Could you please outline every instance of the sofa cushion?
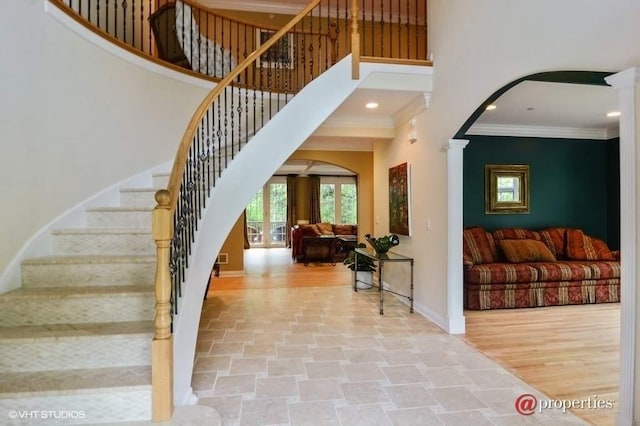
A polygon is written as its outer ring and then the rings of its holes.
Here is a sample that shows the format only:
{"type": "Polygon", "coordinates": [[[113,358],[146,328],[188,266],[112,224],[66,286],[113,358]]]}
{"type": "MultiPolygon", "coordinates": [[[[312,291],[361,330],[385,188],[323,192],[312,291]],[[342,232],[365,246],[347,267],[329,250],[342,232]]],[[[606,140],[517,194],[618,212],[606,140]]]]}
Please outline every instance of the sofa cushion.
{"type": "Polygon", "coordinates": [[[471,258],[474,264],[479,264],[492,263],[496,261],[496,251],[494,242],[491,234],[486,232],[482,227],[471,227],[463,230],[463,252],[470,258],[471,258]]]}
{"type": "Polygon", "coordinates": [[[538,272],[539,281],[553,282],[551,281],[570,281],[590,279],[594,278],[593,275],[593,270],[587,262],[556,261],[558,262],[546,262],[531,264],[538,272]]]}
{"type": "Polygon", "coordinates": [[[322,234],[316,225],[317,224],[309,224],[307,225],[302,225],[301,227],[302,235],[305,236],[318,236],[322,234]]]}
{"type": "Polygon", "coordinates": [[[613,254],[602,240],[588,236],[578,229],[567,229],[567,245],[566,252],[568,259],[579,260],[616,260],[613,254]]]}
{"type": "Polygon", "coordinates": [[[499,240],[499,245],[507,260],[512,263],[533,262],[537,262],[541,261],[548,262],[552,262],[556,260],[554,256],[548,248],[543,242],[530,239],[507,239],[505,240],[499,240]]]}
{"type": "Polygon", "coordinates": [[[501,263],[490,263],[492,264],[473,265],[465,270],[465,283],[472,284],[495,284],[518,283],[529,283],[538,281],[538,271],[528,264],[520,263],[515,264],[501,263]]]}
{"type": "Polygon", "coordinates": [[[354,232],[353,227],[354,229],[353,225],[334,224],[332,227],[332,232],[336,235],[357,235],[357,231],[354,232]]]}
{"type": "Polygon", "coordinates": [[[592,270],[594,279],[605,279],[620,278],[620,263],[617,261],[598,261],[596,262],[589,262],[588,265],[592,270]]]}
{"type": "Polygon", "coordinates": [[[540,236],[538,232],[532,231],[526,229],[518,228],[502,228],[492,232],[492,236],[496,241],[506,239],[520,239],[541,240],[540,236]]]}
{"type": "Polygon", "coordinates": [[[564,228],[554,227],[556,228],[548,228],[539,232],[540,236],[542,240],[547,246],[558,260],[562,259],[566,259],[565,239],[566,235],[566,229],[564,228]]]}
{"type": "Polygon", "coordinates": [[[317,223],[315,224],[322,235],[334,235],[333,226],[331,223],[317,223]]]}

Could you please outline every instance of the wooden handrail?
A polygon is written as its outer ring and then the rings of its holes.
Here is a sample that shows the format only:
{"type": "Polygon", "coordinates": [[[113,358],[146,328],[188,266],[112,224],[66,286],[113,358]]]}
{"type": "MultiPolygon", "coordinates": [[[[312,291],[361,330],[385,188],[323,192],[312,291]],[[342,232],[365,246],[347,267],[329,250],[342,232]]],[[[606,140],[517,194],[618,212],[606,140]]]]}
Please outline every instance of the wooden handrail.
{"type": "Polygon", "coordinates": [[[247,56],[241,63],[222,79],[218,85],[207,95],[199,105],[189,122],[180,143],[171,172],[169,183],[167,188],[170,194],[171,198],[169,205],[171,213],[175,212],[178,198],[177,197],[186,165],[186,158],[196,130],[200,121],[211,104],[237,77],[288,32],[303,18],[323,0],[313,0],[310,4],[305,7],[300,13],[284,26],[256,50],[247,56]]]}

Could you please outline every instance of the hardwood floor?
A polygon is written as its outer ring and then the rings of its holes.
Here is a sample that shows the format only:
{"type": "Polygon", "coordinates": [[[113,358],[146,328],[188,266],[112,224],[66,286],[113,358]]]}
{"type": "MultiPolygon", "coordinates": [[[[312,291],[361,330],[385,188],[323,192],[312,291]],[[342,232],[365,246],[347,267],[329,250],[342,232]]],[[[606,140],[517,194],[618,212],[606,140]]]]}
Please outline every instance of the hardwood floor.
{"type": "MultiPolygon", "coordinates": [[[[467,333],[460,338],[552,399],[589,400],[587,399],[614,400],[614,409],[577,409],[572,411],[581,418],[595,425],[614,425],[618,401],[620,304],[615,304],[586,305],[542,308],[481,311],[466,311],[467,333]]],[[[245,252],[245,276],[215,278],[211,280],[210,292],[215,290],[331,286],[347,286],[351,284],[351,272],[339,263],[335,266],[324,263],[311,264],[307,267],[299,263],[292,263],[289,249],[250,249],[245,252]]]]}
{"type": "Polygon", "coordinates": [[[580,409],[572,410],[576,415],[595,425],[614,425],[618,402],[620,330],[620,304],[599,304],[526,309],[515,309],[480,311],[466,311],[466,334],[463,339],[472,346],[551,398],[575,400],[601,399],[614,401],[614,409],[580,409]]]}

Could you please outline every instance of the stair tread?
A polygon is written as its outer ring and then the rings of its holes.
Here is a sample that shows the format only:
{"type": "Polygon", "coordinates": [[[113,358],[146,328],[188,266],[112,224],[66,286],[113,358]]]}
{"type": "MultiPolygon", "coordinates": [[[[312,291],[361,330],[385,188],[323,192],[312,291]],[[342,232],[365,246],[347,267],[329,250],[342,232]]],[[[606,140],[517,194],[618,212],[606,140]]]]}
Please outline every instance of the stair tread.
{"type": "Polygon", "coordinates": [[[153,321],[133,321],[131,322],[87,323],[53,324],[20,326],[4,327],[0,327],[0,341],[12,339],[33,339],[54,338],[115,335],[150,334],[154,333],[154,325],[153,321]]]}
{"type": "Polygon", "coordinates": [[[19,396],[26,393],[36,393],[41,394],[66,392],[70,394],[74,391],[94,389],[124,389],[151,385],[151,365],[142,366],[122,367],[113,367],[93,369],[60,370],[32,372],[10,373],[3,373],[0,377],[0,393],[3,398],[19,396]]]}
{"type": "Polygon", "coordinates": [[[156,259],[156,255],[143,255],[131,254],[129,255],[53,255],[30,258],[26,259],[21,262],[22,265],[60,264],[100,264],[123,263],[155,263],[156,259]]]}
{"type": "Polygon", "coordinates": [[[167,188],[159,187],[155,187],[151,188],[147,187],[134,187],[130,188],[126,188],[120,189],[120,192],[154,192],[154,193],[158,191],[167,188]]]}
{"type": "Polygon", "coordinates": [[[0,301],[29,298],[33,299],[38,298],[45,299],[64,298],[83,297],[108,296],[146,294],[153,293],[154,289],[153,285],[131,285],[127,286],[97,286],[75,287],[37,287],[19,288],[0,295],[0,301]]]}
{"type": "Polygon", "coordinates": [[[52,235],[75,234],[111,234],[115,235],[122,234],[147,234],[151,235],[151,229],[121,228],[93,228],[86,227],[82,228],[78,228],[56,229],[51,232],[52,235]]]}
{"type": "Polygon", "coordinates": [[[93,207],[85,209],[88,212],[150,212],[154,211],[152,207],[146,207],[124,206],[103,206],[99,207],[93,207]]]}

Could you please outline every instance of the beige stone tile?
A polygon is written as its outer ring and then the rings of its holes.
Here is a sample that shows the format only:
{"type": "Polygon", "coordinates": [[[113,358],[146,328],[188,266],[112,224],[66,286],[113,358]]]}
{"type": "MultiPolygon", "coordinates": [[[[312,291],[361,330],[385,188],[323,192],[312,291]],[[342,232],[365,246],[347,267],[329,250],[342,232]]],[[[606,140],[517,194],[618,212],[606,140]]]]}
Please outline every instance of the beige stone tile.
{"type": "Polygon", "coordinates": [[[404,385],[384,386],[383,389],[398,409],[429,406],[438,404],[429,391],[425,387],[420,384],[410,384],[404,385]]]}
{"type": "Polygon", "coordinates": [[[417,364],[420,362],[414,353],[408,350],[401,350],[397,351],[381,351],[380,354],[385,360],[388,365],[398,365],[417,364]]]}
{"type": "Polygon", "coordinates": [[[285,339],[284,338],[284,332],[280,331],[270,331],[268,332],[260,333],[256,333],[254,337],[253,343],[256,344],[284,343],[285,339]]]}
{"type": "Polygon", "coordinates": [[[245,344],[243,351],[243,356],[247,357],[258,356],[269,356],[276,355],[276,344],[269,344],[264,343],[260,344],[245,344]]]}
{"type": "Polygon", "coordinates": [[[515,380],[513,376],[500,368],[495,369],[477,370],[469,370],[464,373],[478,388],[486,389],[509,388],[520,384],[520,380],[515,380]]]}
{"type": "Polygon", "coordinates": [[[318,325],[314,324],[291,324],[290,328],[292,333],[319,333],[319,329],[318,325]]]}
{"type": "Polygon", "coordinates": [[[321,361],[342,360],[346,359],[345,355],[343,351],[340,347],[323,347],[319,348],[311,348],[311,353],[314,361],[321,361]]]}
{"type": "Polygon", "coordinates": [[[413,348],[413,343],[409,339],[400,337],[395,337],[398,333],[394,333],[393,335],[386,338],[381,341],[381,343],[385,349],[390,350],[410,349],[413,348]]]}
{"type": "Polygon", "coordinates": [[[424,382],[426,379],[422,373],[416,366],[412,365],[406,365],[402,366],[381,367],[382,371],[388,379],[390,383],[395,384],[402,384],[424,382]]]}
{"type": "Polygon", "coordinates": [[[229,330],[224,336],[223,341],[224,343],[235,342],[248,342],[253,341],[254,337],[254,332],[249,330],[249,331],[245,330],[243,331],[229,330]]]}
{"type": "Polygon", "coordinates": [[[378,382],[370,381],[365,382],[350,382],[342,384],[342,390],[348,403],[352,405],[367,404],[386,402],[390,400],[380,384],[378,382]]]}
{"type": "Polygon", "coordinates": [[[476,426],[493,426],[492,422],[479,411],[475,410],[470,411],[464,411],[453,413],[447,413],[437,414],[437,416],[445,426],[467,426],[471,425],[476,426]]]}
{"type": "Polygon", "coordinates": [[[379,350],[384,349],[379,340],[374,336],[350,336],[346,341],[344,346],[348,348],[355,349],[364,349],[379,350]]]}
{"type": "Polygon", "coordinates": [[[444,411],[452,411],[471,410],[475,409],[486,408],[485,404],[469,390],[465,387],[461,386],[455,386],[451,387],[437,388],[430,389],[431,393],[444,409],[444,411]]]}
{"type": "Polygon", "coordinates": [[[218,374],[214,372],[194,372],[192,376],[192,387],[194,391],[209,391],[213,389],[213,385],[218,374]]]}
{"type": "Polygon", "coordinates": [[[235,423],[239,420],[242,401],[242,396],[226,396],[224,397],[202,397],[198,399],[198,404],[211,407],[217,411],[221,418],[223,425],[230,425],[235,423]]]}
{"type": "Polygon", "coordinates": [[[314,380],[299,381],[298,384],[299,392],[301,401],[317,401],[321,400],[344,399],[344,396],[338,380],[334,379],[320,379],[314,380]]]}
{"type": "Polygon", "coordinates": [[[297,358],[311,358],[311,351],[307,345],[277,345],[277,355],[278,359],[297,358]]]}
{"type": "Polygon", "coordinates": [[[534,426],[539,425],[552,424],[540,419],[534,415],[529,416],[525,416],[517,414],[509,415],[493,417],[487,416],[487,417],[494,425],[499,426],[534,426]]]}
{"type": "Polygon", "coordinates": [[[292,396],[297,394],[297,384],[295,378],[292,376],[284,376],[282,377],[277,377],[261,378],[257,379],[256,398],[272,398],[292,396]]]}
{"type": "Polygon", "coordinates": [[[442,352],[430,352],[426,353],[421,353],[415,354],[426,367],[439,367],[458,366],[462,365],[457,360],[451,357],[447,354],[442,352]]]}
{"type": "Polygon", "coordinates": [[[306,372],[304,365],[303,360],[299,359],[285,359],[283,360],[269,360],[267,364],[267,368],[268,376],[276,377],[277,376],[285,376],[304,375],[306,372]]]}
{"type": "Polygon", "coordinates": [[[234,395],[246,393],[255,392],[256,380],[256,374],[250,374],[248,375],[218,376],[214,386],[214,395],[234,395]]]}
{"type": "Polygon", "coordinates": [[[348,350],[348,349],[343,351],[348,360],[352,363],[363,363],[380,362],[384,361],[384,359],[377,350],[363,349],[356,349],[348,350]]]}
{"type": "Polygon", "coordinates": [[[310,333],[297,333],[293,334],[284,334],[284,344],[289,345],[315,344],[316,343],[315,339],[315,335],[310,333]]]}
{"type": "Polygon", "coordinates": [[[213,343],[213,340],[204,340],[198,339],[196,345],[196,353],[209,353],[210,350],[213,343]]]}
{"type": "MultiPolygon", "coordinates": [[[[428,407],[421,407],[419,408],[415,408],[387,411],[386,413],[390,420],[394,426],[406,426],[410,425],[421,426],[442,426],[442,422],[438,418],[428,407]]],[[[466,425],[470,426],[474,425],[466,425]]]]}
{"type": "Polygon", "coordinates": [[[340,426],[340,422],[338,418],[337,412],[333,404],[328,401],[317,401],[309,402],[293,403],[289,404],[289,412],[291,424],[293,426],[297,425],[340,426]]]}
{"type": "Polygon", "coordinates": [[[496,368],[499,366],[485,356],[477,352],[471,352],[469,353],[461,354],[457,354],[453,356],[458,362],[468,369],[485,369],[496,368]]]}
{"type": "Polygon", "coordinates": [[[467,385],[472,383],[471,379],[466,374],[466,372],[461,371],[460,368],[453,368],[450,367],[446,368],[435,368],[427,369],[424,374],[429,381],[436,387],[441,387],[461,385],[467,385]]]}
{"type": "Polygon", "coordinates": [[[380,405],[361,405],[359,406],[353,406],[341,407],[337,409],[339,417],[343,425],[356,426],[380,426],[393,425],[380,405]]]}
{"type": "Polygon", "coordinates": [[[315,341],[318,346],[344,346],[349,339],[342,335],[315,335],[315,341]]]}
{"type": "Polygon", "coordinates": [[[242,342],[222,343],[218,343],[214,342],[211,347],[209,354],[213,355],[236,354],[242,354],[244,347],[244,343],[242,342]]]}
{"type": "Polygon", "coordinates": [[[232,359],[231,366],[228,372],[232,375],[237,374],[261,373],[267,371],[266,366],[267,357],[255,357],[253,358],[236,358],[232,359]]]}
{"type": "Polygon", "coordinates": [[[289,418],[286,398],[274,398],[272,399],[266,399],[246,400],[242,402],[240,421],[240,426],[273,425],[284,425],[289,424],[289,418]]]}
{"type": "Polygon", "coordinates": [[[308,362],[304,364],[308,378],[311,379],[336,378],[344,377],[344,373],[339,361],[321,361],[319,362],[308,362]]]}
{"type": "Polygon", "coordinates": [[[231,360],[231,356],[227,355],[222,356],[200,355],[200,353],[197,357],[194,368],[195,373],[196,372],[213,371],[228,370],[230,365],[231,360]]]}
{"type": "Polygon", "coordinates": [[[383,380],[387,378],[381,371],[379,366],[375,363],[359,363],[357,364],[349,364],[342,366],[343,370],[348,378],[350,382],[355,382],[377,380],[383,380]]]}
{"type": "Polygon", "coordinates": [[[209,324],[207,328],[207,331],[212,330],[232,330],[234,329],[236,324],[236,320],[212,320],[209,324]]]}

